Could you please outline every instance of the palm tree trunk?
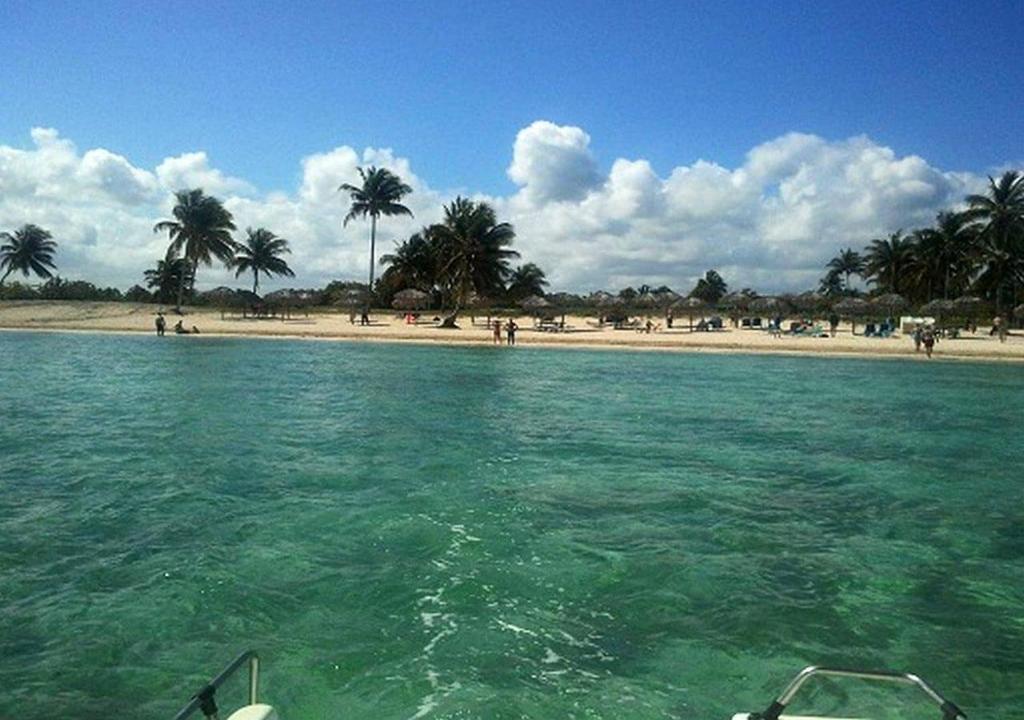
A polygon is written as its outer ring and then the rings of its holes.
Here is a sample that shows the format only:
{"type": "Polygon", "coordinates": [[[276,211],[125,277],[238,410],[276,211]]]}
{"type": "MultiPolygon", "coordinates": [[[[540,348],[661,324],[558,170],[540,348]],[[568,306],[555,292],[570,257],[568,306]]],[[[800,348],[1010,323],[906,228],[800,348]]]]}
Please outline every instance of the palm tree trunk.
{"type": "Polygon", "coordinates": [[[258,296],[258,285],[259,279],[258,274],[258,270],[254,267],[254,279],[253,294],[258,296]]]}
{"type": "Polygon", "coordinates": [[[373,291],[375,248],[375,238],[377,215],[371,215],[370,253],[369,278],[367,297],[367,308],[369,308],[370,302],[370,297],[373,291]]]}
{"type": "Polygon", "coordinates": [[[182,304],[185,284],[187,280],[187,267],[188,263],[186,261],[186,266],[183,266],[179,279],[179,283],[176,306],[176,310],[180,315],[182,304]]]}

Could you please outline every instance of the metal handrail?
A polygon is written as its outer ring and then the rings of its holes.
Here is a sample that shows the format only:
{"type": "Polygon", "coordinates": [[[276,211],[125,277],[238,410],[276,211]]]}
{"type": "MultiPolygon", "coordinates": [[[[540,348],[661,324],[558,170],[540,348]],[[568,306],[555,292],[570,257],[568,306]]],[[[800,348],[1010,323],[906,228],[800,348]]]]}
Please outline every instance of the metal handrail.
{"type": "Polygon", "coordinates": [[[751,720],[777,720],[783,711],[807,680],[816,675],[839,677],[849,677],[867,680],[891,682],[919,687],[934,702],[938,705],[943,716],[943,720],[966,720],[966,716],[956,705],[949,701],[917,675],[887,671],[871,671],[851,669],[808,666],[798,674],[764,712],[753,715],[751,720]]]}
{"type": "Polygon", "coordinates": [[[259,670],[260,665],[259,658],[255,651],[247,650],[236,657],[215,677],[194,694],[187,705],[174,716],[174,720],[185,720],[198,710],[202,711],[205,717],[216,720],[218,712],[215,700],[216,690],[233,675],[243,665],[248,663],[249,671],[249,705],[257,704],[258,700],[259,670]]]}

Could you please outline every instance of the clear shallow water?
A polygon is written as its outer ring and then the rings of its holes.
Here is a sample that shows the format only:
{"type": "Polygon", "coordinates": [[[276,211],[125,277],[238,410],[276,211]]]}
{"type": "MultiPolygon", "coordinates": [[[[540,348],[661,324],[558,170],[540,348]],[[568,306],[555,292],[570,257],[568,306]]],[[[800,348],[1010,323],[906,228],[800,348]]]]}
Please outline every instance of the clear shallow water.
{"type": "MultiPolygon", "coordinates": [[[[761,709],[797,669],[810,662],[912,669],[935,683],[975,717],[1019,718],[1024,704],[1024,502],[1019,458],[1024,369],[1016,366],[646,353],[476,349],[330,343],[0,333],[0,718],[151,718],[168,716],[240,649],[255,647],[265,657],[264,689],[288,720],[334,718],[726,718],[734,711],[761,709]]],[[[877,711],[897,694],[826,682],[796,710],[831,710],[853,700],[858,715],[877,711]]],[[[913,702],[882,717],[937,717],[926,704],[913,702]]]]}

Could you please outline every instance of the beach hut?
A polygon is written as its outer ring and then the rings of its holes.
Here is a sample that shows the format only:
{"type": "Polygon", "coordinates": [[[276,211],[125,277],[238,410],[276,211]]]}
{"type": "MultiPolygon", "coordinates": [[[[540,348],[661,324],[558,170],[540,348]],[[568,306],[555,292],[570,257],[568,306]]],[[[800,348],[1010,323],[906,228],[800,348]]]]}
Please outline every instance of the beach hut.
{"type": "Polygon", "coordinates": [[[851,334],[855,334],[855,329],[856,321],[866,316],[871,311],[871,305],[865,299],[850,297],[841,300],[834,304],[832,310],[842,317],[848,319],[851,324],[851,334]]]}
{"type": "Polygon", "coordinates": [[[429,303],[430,299],[430,295],[423,291],[413,288],[408,288],[396,293],[392,301],[392,307],[401,310],[416,310],[425,308],[429,303]]]}

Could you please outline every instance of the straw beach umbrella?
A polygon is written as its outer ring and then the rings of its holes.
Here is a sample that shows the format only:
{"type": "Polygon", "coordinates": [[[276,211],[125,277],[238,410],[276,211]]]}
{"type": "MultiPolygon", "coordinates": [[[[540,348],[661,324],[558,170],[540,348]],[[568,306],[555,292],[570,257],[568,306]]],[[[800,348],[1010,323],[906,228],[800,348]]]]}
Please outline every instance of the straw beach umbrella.
{"type": "Polygon", "coordinates": [[[894,293],[888,293],[878,296],[872,300],[872,304],[882,312],[886,313],[887,317],[895,315],[909,308],[909,303],[901,295],[894,293]]]}
{"type": "Polygon", "coordinates": [[[855,328],[856,320],[861,318],[868,314],[871,306],[866,300],[851,297],[841,300],[833,305],[833,310],[842,317],[849,319],[851,323],[851,334],[855,334],[855,328]]]}
{"type": "Polygon", "coordinates": [[[955,307],[953,301],[949,300],[937,299],[923,305],[920,309],[920,313],[925,316],[934,316],[939,322],[953,314],[955,307]]]}
{"type": "Polygon", "coordinates": [[[1020,319],[1024,319],[1024,302],[1013,309],[1013,313],[1016,318],[1020,319]]]}
{"type": "Polygon", "coordinates": [[[787,303],[779,297],[760,297],[751,301],[748,306],[751,311],[764,314],[772,313],[781,314],[788,311],[787,303]]]}
{"type": "Polygon", "coordinates": [[[690,330],[693,331],[693,318],[697,313],[702,315],[707,306],[704,300],[696,297],[688,297],[679,300],[673,304],[673,308],[680,310],[688,316],[690,330]]]}
{"type": "Polygon", "coordinates": [[[430,298],[429,293],[413,288],[408,288],[395,294],[392,303],[392,308],[403,310],[411,310],[425,308],[429,302],[430,298]]]}
{"type": "Polygon", "coordinates": [[[958,316],[965,318],[972,318],[976,316],[983,306],[983,302],[981,298],[976,296],[962,296],[952,301],[953,307],[953,312],[958,316]]]}

